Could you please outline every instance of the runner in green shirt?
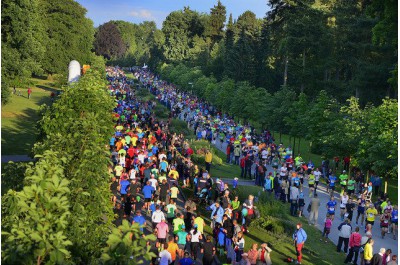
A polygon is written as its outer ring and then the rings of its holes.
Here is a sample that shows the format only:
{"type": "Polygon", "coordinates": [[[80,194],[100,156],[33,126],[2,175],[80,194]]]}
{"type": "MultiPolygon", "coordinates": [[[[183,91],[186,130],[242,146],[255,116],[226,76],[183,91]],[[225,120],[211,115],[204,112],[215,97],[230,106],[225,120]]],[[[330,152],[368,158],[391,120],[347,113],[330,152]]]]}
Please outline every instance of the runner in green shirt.
{"type": "Polygon", "coordinates": [[[345,190],[347,186],[348,175],[347,175],[345,170],[343,170],[343,173],[339,176],[340,182],[340,184],[342,188],[340,195],[342,195],[345,190]]]}
{"type": "Polygon", "coordinates": [[[356,183],[354,179],[354,177],[350,177],[352,178],[348,181],[347,186],[347,192],[350,197],[354,192],[355,190],[355,183],[356,183]]]}

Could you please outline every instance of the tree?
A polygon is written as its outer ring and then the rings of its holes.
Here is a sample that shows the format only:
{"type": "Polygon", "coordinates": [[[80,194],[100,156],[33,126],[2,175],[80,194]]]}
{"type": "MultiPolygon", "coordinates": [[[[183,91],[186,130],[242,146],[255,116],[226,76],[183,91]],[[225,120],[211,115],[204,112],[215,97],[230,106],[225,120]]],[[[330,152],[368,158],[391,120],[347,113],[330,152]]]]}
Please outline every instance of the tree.
{"type": "Polygon", "coordinates": [[[366,112],[364,116],[365,122],[365,130],[359,143],[356,155],[357,160],[361,168],[374,171],[381,176],[392,178],[396,178],[398,174],[398,138],[398,101],[385,98],[380,106],[370,108],[365,110],[366,112]]]}
{"type": "Polygon", "coordinates": [[[104,56],[106,59],[117,58],[122,57],[125,53],[127,49],[127,46],[122,39],[121,34],[117,26],[112,22],[107,22],[99,27],[95,37],[94,46],[96,54],[104,56]]]}
{"type": "Polygon", "coordinates": [[[113,122],[110,113],[115,105],[113,100],[107,92],[103,66],[103,70],[91,69],[73,86],[66,88],[58,100],[45,110],[39,124],[43,140],[35,144],[34,151],[36,155],[41,155],[47,150],[63,153],[65,157],[63,178],[70,181],[69,187],[70,191],[67,196],[69,201],[71,214],[68,218],[68,225],[66,229],[66,235],[73,244],[69,249],[75,263],[88,264],[95,263],[97,258],[101,256],[101,249],[105,242],[114,218],[112,211],[112,205],[109,199],[108,167],[109,161],[109,152],[104,146],[113,130],[113,122]]]}
{"type": "Polygon", "coordinates": [[[6,0],[1,2],[2,11],[1,16],[2,28],[1,37],[1,42],[2,50],[1,54],[2,66],[1,72],[2,76],[2,82],[5,82],[4,87],[2,83],[2,104],[8,103],[9,96],[9,88],[23,85],[27,83],[32,74],[41,74],[41,61],[44,55],[45,49],[43,45],[44,29],[39,17],[40,13],[39,4],[39,0],[22,0],[14,1],[6,0]]]}
{"type": "Polygon", "coordinates": [[[150,244],[149,246],[150,241],[155,241],[156,237],[152,234],[148,235],[142,237],[143,233],[137,223],[130,225],[127,220],[123,220],[122,225],[117,228],[112,228],[112,233],[108,236],[107,245],[103,250],[103,255],[102,253],[101,259],[104,263],[108,265],[115,264],[127,264],[131,265],[142,264],[143,260],[149,260],[154,257],[155,257],[155,253],[150,252],[150,244]]]}
{"type": "Polygon", "coordinates": [[[235,54],[234,47],[235,41],[234,30],[234,26],[232,16],[232,14],[230,14],[227,26],[225,40],[225,46],[224,67],[224,75],[225,75],[230,78],[234,78],[235,74],[233,59],[235,54]]]}
{"type": "Polygon", "coordinates": [[[46,54],[41,61],[44,70],[47,74],[51,75],[55,73],[61,73],[66,71],[68,64],[71,60],[77,60],[81,65],[86,64],[90,61],[91,55],[91,51],[93,46],[94,34],[93,22],[89,19],[85,17],[87,10],[78,3],[72,0],[59,1],[57,0],[39,0],[41,11],[44,15],[40,17],[45,29],[45,34],[43,38],[43,42],[46,50],[46,54]]]}
{"type": "Polygon", "coordinates": [[[226,18],[226,7],[218,0],[218,1],[217,5],[210,9],[210,16],[208,28],[208,34],[211,38],[212,42],[212,46],[223,38],[224,34],[224,33],[223,29],[225,24],[226,18]]]}
{"type": "Polygon", "coordinates": [[[68,196],[70,191],[68,187],[69,181],[63,177],[64,171],[63,163],[66,159],[58,153],[46,151],[41,159],[33,169],[27,171],[26,177],[28,184],[20,191],[9,190],[3,199],[3,213],[6,217],[2,219],[2,233],[7,243],[2,246],[3,252],[2,259],[5,264],[31,264],[34,260],[38,264],[46,263],[53,264],[65,263],[72,256],[67,248],[73,244],[67,237],[66,229],[69,223],[70,207],[68,196]]]}

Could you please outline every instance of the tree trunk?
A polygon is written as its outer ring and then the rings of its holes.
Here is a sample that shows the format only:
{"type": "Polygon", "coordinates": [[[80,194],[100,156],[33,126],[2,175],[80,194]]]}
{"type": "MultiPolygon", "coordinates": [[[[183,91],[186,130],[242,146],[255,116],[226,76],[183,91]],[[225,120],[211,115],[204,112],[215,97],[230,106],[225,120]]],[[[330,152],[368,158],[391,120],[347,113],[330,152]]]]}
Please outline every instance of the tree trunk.
{"type": "Polygon", "coordinates": [[[287,84],[288,67],[288,57],[286,54],[285,59],[285,63],[284,72],[284,76],[283,85],[286,86],[287,84]]]}
{"type": "Polygon", "coordinates": [[[298,148],[298,153],[300,153],[301,139],[301,137],[299,137],[298,148]]]}
{"type": "Polygon", "coordinates": [[[302,60],[303,58],[302,65],[303,69],[302,70],[302,77],[301,92],[302,93],[304,92],[304,88],[305,76],[305,58],[306,54],[305,53],[305,49],[303,49],[303,56],[302,60]]]}
{"type": "Polygon", "coordinates": [[[295,153],[296,139],[295,135],[293,138],[294,142],[293,140],[293,149],[292,147],[293,156],[294,158],[295,153]]]}
{"type": "Polygon", "coordinates": [[[328,71],[329,70],[325,69],[324,74],[324,82],[327,82],[328,80],[328,71]]]}
{"type": "Polygon", "coordinates": [[[281,144],[281,138],[282,134],[280,130],[279,132],[279,141],[281,144]]]}

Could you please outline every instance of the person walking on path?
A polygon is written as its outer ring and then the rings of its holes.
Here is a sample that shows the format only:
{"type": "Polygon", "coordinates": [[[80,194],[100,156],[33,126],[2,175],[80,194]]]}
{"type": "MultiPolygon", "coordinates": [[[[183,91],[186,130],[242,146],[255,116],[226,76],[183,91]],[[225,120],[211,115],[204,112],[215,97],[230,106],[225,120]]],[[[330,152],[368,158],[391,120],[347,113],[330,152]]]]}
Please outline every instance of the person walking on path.
{"type": "Polygon", "coordinates": [[[317,225],[318,219],[318,211],[319,207],[321,204],[320,199],[319,201],[318,194],[316,193],[314,193],[314,198],[311,199],[310,206],[311,206],[310,209],[311,209],[309,218],[308,219],[310,223],[310,224],[317,225]]]}
{"type": "Polygon", "coordinates": [[[358,225],[355,229],[355,232],[352,233],[350,237],[350,241],[349,243],[350,249],[348,254],[344,262],[345,263],[351,263],[353,259],[353,255],[354,257],[353,265],[357,265],[358,258],[359,252],[361,245],[361,238],[362,238],[359,232],[360,227],[359,229],[358,225]]]}
{"type": "Polygon", "coordinates": [[[32,91],[32,90],[29,86],[27,90],[28,95],[28,99],[30,99],[32,91]]]}
{"type": "Polygon", "coordinates": [[[302,256],[302,249],[306,240],[307,240],[307,235],[305,231],[302,227],[302,224],[300,223],[299,222],[296,226],[296,230],[293,235],[292,237],[293,237],[295,247],[297,258],[296,264],[301,264],[302,256]]]}

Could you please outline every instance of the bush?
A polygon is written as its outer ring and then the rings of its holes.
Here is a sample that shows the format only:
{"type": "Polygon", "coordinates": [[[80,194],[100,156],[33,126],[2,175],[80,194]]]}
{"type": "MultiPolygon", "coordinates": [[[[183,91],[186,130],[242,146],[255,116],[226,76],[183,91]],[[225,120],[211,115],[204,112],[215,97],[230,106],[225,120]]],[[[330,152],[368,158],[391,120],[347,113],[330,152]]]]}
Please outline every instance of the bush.
{"type": "Polygon", "coordinates": [[[270,216],[260,216],[262,217],[256,219],[252,221],[251,226],[254,226],[268,231],[277,234],[283,234],[285,231],[285,229],[280,220],[274,217],[270,216]]]}
{"type": "Polygon", "coordinates": [[[2,168],[1,177],[2,175],[1,182],[2,187],[1,190],[1,195],[7,194],[8,190],[12,189],[16,191],[20,191],[22,190],[24,186],[25,172],[27,168],[33,165],[32,163],[22,162],[9,162],[7,163],[3,163],[1,167],[2,168]]]}
{"type": "Polygon", "coordinates": [[[169,112],[167,108],[161,104],[158,103],[154,108],[154,114],[155,114],[157,118],[162,119],[167,119],[169,116],[169,112]]]}
{"type": "Polygon", "coordinates": [[[200,167],[203,167],[205,164],[205,157],[202,155],[195,154],[191,155],[191,160],[200,167]]]}
{"type": "Polygon", "coordinates": [[[191,134],[191,130],[187,127],[187,123],[184,121],[177,119],[173,119],[171,122],[170,126],[170,130],[172,133],[181,134],[181,133],[186,136],[191,134]]]}
{"type": "Polygon", "coordinates": [[[146,89],[142,88],[138,90],[137,89],[136,96],[139,98],[144,101],[154,100],[155,99],[154,95],[153,95],[146,89]]]}

